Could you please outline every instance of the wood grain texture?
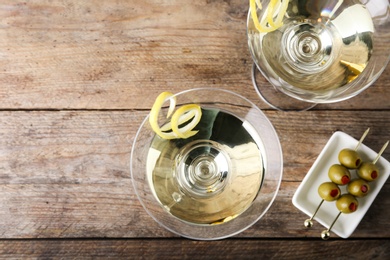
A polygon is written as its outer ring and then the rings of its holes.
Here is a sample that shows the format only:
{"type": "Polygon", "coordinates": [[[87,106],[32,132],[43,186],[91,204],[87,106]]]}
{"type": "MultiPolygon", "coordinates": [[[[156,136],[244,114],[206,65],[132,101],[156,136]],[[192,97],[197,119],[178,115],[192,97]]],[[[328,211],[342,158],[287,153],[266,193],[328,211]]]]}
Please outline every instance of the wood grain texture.
{"type": "Polygon", "coordinates": [[[345,241],[339,240],[328,241],[312,240],[271,240],[231,239],[210,242],[172,239],[136,239],[134,240],[45,240],[0,241],[0,258],[5,259],[23,258],[44,259],[326,259],[388,259],[390,255],[390,240],[349,240],[345,241]]]}
{"type": "MultiPolygon", "coordinates": [[[[358,139],[368,126],[372,129],[364,144],[377,151],[390,136],[390,66],[386,68],[380,78],[369,88],[354,98],[339,103],[318,105],[311,111],[285,113],[271,110],[259,98],[251,83],[252,60],[247,46],[246,25],[248,2],[240,0],[106,0],[30,0],[2,0],[0,6],[0,259],[97,259],[101,258],[124,259],[198,259],[208,257],[214,259],[311,259],[315,258],[358,259],[388,259],[390,252],[390,199],[389,179],[350,239],[339,239],[335,235],[325,243],[318,238],[323,226],[316,225],[309,231],[302,226],[307,217],[291,204],[293,194],[332,134],[339,129],[358,139]],[[284,172],[280,190],[272,207],[259,222],[233,238],[210,242],[194,241],[181,238],[160,226],[145,212],[135,194],[131,181],[129,160],[131,148],[138,128],[159,93],[165,90],[177,92],[198,87],[212,87],[231,90],[248,98],[265,111],[280,138],[284,156],[284,172]]],[[[261,76],[257,81],[263,85],[271,85],[261,76]]],[[[382,155],[390,161],[390,148],[382,155]]]]}
{"type": "MultiPolygon", "coordinates": [[[[246,31],[247,1],[234,0],[230,1],[215,0],[187,1],[176,0],[168,1],[149,0],[145,1],[102,1],[98,0],[84,1],[43,1],[25,1],[3,0],[0,10],[0,109],[35,109],[39,108],[52,109],[122,109],[149,108],[157,94],[164,90],[175,92],[198,87],[213,87],[233,90],[257,102],[258,98],[252,85],[250,75],[252,61],[248,49],[246,31]]],[[[351,101],[321,106],[328,109],[390,109],[387,92],[390,86],[390,69],[388,68],[373,86],[351,101]]],[[[269,85],[263,77],[258,84],[269,85]]],[[[260,108],[269,108],[263,103],[259,102],[260,108]]]]}
{"type": "Polygon", "coordinates": [[[194,87],[215,85],[232,89],[246,84],[249,80],[242,77],[246,72],[246,67],[242,65],[250,62],[246,51],[245,20],[247,4],[240,1],[198,1],[194,2],[172,1],[33,1],[25,2],[3,1],[0,13],[3,26],[0,35],[2,39],[0,47],[6,54],[1,63],[0,85],[7,87],[1,89],[4,99],[1,103],[2,108],[22,107],[31,108],[145,108],[163,88],[175,92],[194,87]],[[144,100],[139,98],[146,90],[150,95],[145,95],[144,100]]]}
{"type": "MultiPolygon", "coordinates": [[[[137,128],[146,115],[148,111],[2,111],[0,117],[0,237],[7,238],[136,237],[168,237],[175,236],[157,225],[145,212],[136,198],[130,179],[129,162],[131,148],[137,128]]],[[[334,131],[342,130],[358,138],[367,127],[375,125],[364,143],[378,151],[386,139],[390,139],[388,111],[362,111],[358,119],[352,111],[329,111],[291,112],[287,113],[267,111],[267,115],[270,119],[279,135],[284,155],[284,176],[278,197],[271,209],[260,222],[238,236],[245,237],[318,237],[322,227],[318,225],[310,230],[305,230],[302,224],[306,216],[293,207],[291,200],[295,190],[334,131]]],[[[390,230],[388,219],[390,204],[385,198],[390,196],[390,185],[386,184],[353,236],[360,237],[384,238],[390,235],[382,230],[390,230]]],[[[383,156],[390,159],[390,150],[386,150],[383,156]]]]}

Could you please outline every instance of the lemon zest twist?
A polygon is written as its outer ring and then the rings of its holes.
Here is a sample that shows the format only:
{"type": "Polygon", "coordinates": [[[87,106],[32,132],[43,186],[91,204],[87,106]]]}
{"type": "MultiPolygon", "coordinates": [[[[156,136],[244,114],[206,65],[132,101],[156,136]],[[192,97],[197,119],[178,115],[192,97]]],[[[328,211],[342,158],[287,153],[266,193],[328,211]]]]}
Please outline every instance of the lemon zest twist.
{"type": "Polygon", "coordinates": [[[190,104],[184,105],[179,108],[173,113],[176,106],[176,97],[172,93],[168,92],[162,92],[156,99],[152,107],[149,118],[149,122],[154,132],[162,138],[165,139],[174,139],[181,138],[185,139],[195,135],[199,131],[193,131],[194,127],[199,123],[202,114],[200,106],[195,104],[190,104]],[[166,118],[169,118],[172,114],[172,117],[170,121],[161,127],[159,126],[158,121],[158,117],[160,113],[161,109],[164,104],[168,100],[170,102],[166,118]],[[179,127],[180,125],[186,123],[187,123],[185,126],[179,127]],[[187,122],[190,120],[191,120],[188,124],[187,122]]]}
{"type": "Polygon", "coordinates": [[[250,13],[256,29],[260,32],[264,33],[269,32],[275,31],[283,25],[283,18],[286,13],[288,6],[289,0],[282,0],[280,3],[280,0],[271,0],[266,9],[264,13],[263,17],[260,22],[257,13],[257,8],[262,9],[262,5],[260,0],[250,0],[249,5],[250,3],[250,13]],[[275,15],[277,17],[274,19],[275,15]]]}

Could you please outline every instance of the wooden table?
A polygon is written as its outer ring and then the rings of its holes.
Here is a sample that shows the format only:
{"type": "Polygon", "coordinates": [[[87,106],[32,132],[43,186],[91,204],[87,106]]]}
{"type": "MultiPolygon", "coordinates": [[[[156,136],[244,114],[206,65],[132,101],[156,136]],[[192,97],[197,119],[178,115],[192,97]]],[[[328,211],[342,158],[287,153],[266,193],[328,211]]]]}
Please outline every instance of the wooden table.
{"type": "MultiPolygon", "coordinates": [[[[293,194],[330,137],[335,131],[342,130],[358,139],[367,127],[372,127],[365,144],[378,151],[386,140],[390,139],[390,68],[388,67],[372,87],[350,100],[338,103],[318,106],[308,112],[279,112],[271,109],[260,100],[252,86],[250,74],[252,63],[247,44],[246,31],[247,1],[203,0],[196,1],[164,0],[91,0],[87,1],[39,0],[28,1],[2,0],[0,4],[0,258],[33,258],[161,258],[180,259],[205,257],[230,259],[259,257],[268,258],[348,258],[382,259],[390,257],[390,179],[386,183],[363,220],[350,238],[342,239],[334,235],[329,241],[322,241],[319,236],[323,226],[317,225],[308,231],[302,226],[306,216],[293,206],[291,201],[293,194]],[[159,93],[165,90],[176,92],[197,87],[211,87],[232,90],[248,98],[261,108],[270,119],[279,135],[284,155],[284,175],[278,196],[268,213],[254,226],[232,238],[210,242],[185,239],[168,232],[148,216],[137,199],[131,183],[129,164],[130,152],[136,131],[159,93]]],[[[382,156],[390,160],[390,148],[382,156]]],[[[269,84],[262,78],[260,84],[269,84]]]]}

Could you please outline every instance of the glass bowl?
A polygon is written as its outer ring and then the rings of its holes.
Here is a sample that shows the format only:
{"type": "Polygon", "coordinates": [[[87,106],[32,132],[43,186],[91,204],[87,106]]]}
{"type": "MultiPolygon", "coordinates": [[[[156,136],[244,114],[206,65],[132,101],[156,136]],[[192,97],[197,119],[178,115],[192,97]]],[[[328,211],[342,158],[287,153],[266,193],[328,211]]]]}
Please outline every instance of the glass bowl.
{"type": "MultiPolygon", "coordinates": [[[[167,230],[184,237],[200,240],[212,240],[226,238],[237,234],[253,225],[268,211],[276,196],[281,182],[283,163],[281,146],[274,128],[263,112],[247,99],[235,93],[225,90],[209,88],[199,88],[181,92],[175,95],[177,108],[187,104],[198,104],[202,109],[202,118],[195,129],[199,131],[196,135],[187,139],[165,140],[156,135],[149,123],[148,115],[142,123],[137,133],[131,150],[130,167],[132,182],[137,196],[143,207],[152,218],[167,230]]],[[[164,121],[169,107],[162,107],[158,120],[164,121]]]]}
{"type": "MultiPolygon", "coordinates": [[[[272,85],[277,91],[276,95],[283,96],[282,93],[297,100],[313,103],[331,103],[345,100],[355,96],[371,86],[384,70],[390,59],[390,16],[388,0],[369,0],[365,1],[353,0],[310,0],[304,1],[290,0],[285,14],[283,18],[283,25],[272,32],[259,32],[249,11],[247,22],[247,32],[249,49],[257,69],[272,85]]],[[[264,0],[262,9],[257,7],[256,13],[263,25],[267,25],[263,18],[270,0],[264,0]]],[[[254,81],[255,88],[261,94],[266,93],[264,84],[258,84],[254,81]]],[[[253,78],[255,73],[251,73],[253,78]]]]}

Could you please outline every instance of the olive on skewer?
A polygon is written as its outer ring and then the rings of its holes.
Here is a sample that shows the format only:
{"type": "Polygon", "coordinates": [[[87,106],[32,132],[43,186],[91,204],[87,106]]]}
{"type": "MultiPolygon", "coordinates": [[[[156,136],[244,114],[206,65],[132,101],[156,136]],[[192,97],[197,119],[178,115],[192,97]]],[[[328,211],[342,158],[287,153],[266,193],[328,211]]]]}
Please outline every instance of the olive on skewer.
{"type": "Polygon", "coordinates": [[[312,220],[315,216],[324,201],[333,201],[337,200],[340,196],[341,192],[339,188],[335,183],[331,182],[325,182],[320,185],[318,189],[318,193],[322,199],[320,203],[311,218],[304,221],[304,226],[308,228],[312,227],[313,223],[312,220]]]}
{"type": "Polygon", "coordinates": [[[370,129],[369,127],[364,133],[355,148],[356,149],[352,149],[346,148],[341,150],[338,155],[338,159],[341,165],[342,165],[350,169],[355,169],[359,167],[362,161],[361,157],[360,156],[357,152],[358,149],[361,144],[368,133],[370,129]]]}
{"type": "Polygon", "coordinates": [[[361,160],[359,156],[356,151],[359,147],[369,132],[370,128],[368,128],[364,133],[360,139],[354,150],[348,149],[343,149],[339,154],[339,160],[342,165],[336,164],[332,165],[328,171],[328,175],[332,182],[326,182],[321,184],[318,189],[318,193],[322,199],[311,218],[304,221],[304,227],[312,227],[313,223],[312,220],[325,200],[329,201],[333,201],[339,198],[340,194],[340,190],[336,184],[345,185],[350,182],[350,174],[348,168],[353,168],[347,166],[351,164],[355,167],[357,163],[360,165],[361,160]],[[351,160],[354,163],[350,163],[351,160]],[[358,159],[354,158],[357,157],[358,159]]]}
{"type": "Polygon", "coordinates": [[[318,189],[318,193],[323,200],[329,201],[333,201],[337,200],[340,196],[341,192],[339,188],[335,183],[331,182],[325,182],[321,184],[318,189]]]}
{"type": "Polygon", "coordinates": [[[324,241],[325,240],[329,239],[330,235],[330,232],[332,228],[341,214],[341,213],[348,214],[355,212],[358,208],[359,203],[358,202],[355,197],[350,194],[345,194],[336,200],[336,205],[339,211],[338,215],[336,217],[328,229],[321,232],[321,237],[324,241]]]}
{"type": "Polygon", "coordinates": [[[336,202],[336,206],[340,212],[347,214],[349,214],[355,212],[357,209],[359,204],[357,200],[353,195],[349,194],[343,194],[336,202]]]}
{"type": "Polygon", "coordinates": [[[376,157],[373,162],[365,162],[357,169],[357,173],[359,177],[369,182],[374,180],[378,178],[379,174],[379,170],[375,164],[379,159],[381,155],[387,147],[389,143],[389,141],[387,141],[383,146],[380,151],[376,157]]]}
{"type": "Polygon", "coordinates": [[[370,188],[369,184],[364,180],[362,179],[356,179],[354,180],[353,180],[348,184],[347,189],[348,193],[356,197],[362,197],[366,196],[369,192],[370,188]]]}
{"type": "Polygon", "coordinates": [[[344,166],[339,164],[335,164],[330,167],[328,172],[328,176],[333,183],[340,185],[345,185],[349,183],[350,181],[351,176],[349,170],[344,166]]]}
{"type": "MultiPolygon", "coordinates": [[[[369,191],[369,186],[367,182],[363,179],[357,179],[349,183],[347,189],[349,193],[343,195],[337,199],[336,204],[337,207],[340,212],[327,230],[322,231],[321,236],[322,239],[327,240],[330,236],[330,231],[341,214],[342,213],[348,214],[355,212],[358,208],[358,204],[359,206],[358,200],[354,197],[362,197],[366,195],[369,191]]],[[[390,141],[387,141],[383,146],[372,163],[369,163],[374,166],[379,159],[384,151],[387,147],[390,141]]],[[[376,167],[376,172],[373,176],[373,172],[370,173],[370,177],[377,176],[378,172],[376,167]]],[[[359,177],[359,170],[361,167],[358,170],[359,177]]]]}
{"type": "Polygon", "coordinates": [[[321,235],[322,239],[327,240],[330,236],[330,232],[339,217],[342,213],[347,214],[353,213],[358,209],[359,203],[356,197],[360,198],[366,196],[370,190],[370,185],[366,182],[374,180],[378,177],[379,172],[375,165],[375,164],[389,143],[389,141],[384,145],[374,161],[371,163],[363,162],[357,151],[370,129],[368,128],[360,139],[354,150],[352,149],[344,149],[339,152],[338,157],[340,164],[335,164],[330,167],[328,171],[328,176],[332,182],[323,182],[318,188],[318,193],[322,199],[311,218],[310,219],[306,219],[304,223],[305,227],[311,227],[313,224],[312,220],[325,200],[328,201],[336,201],[336,206],[339,211],[338,215],[336,217],[327,230],[322,231],[321,235]],[[351,181],[351,175],[348,169],[357,169],[357,173],[362,178],[351,181]],[[348,194],[341,195],[340,189],[337,185],[348,185],[347,188],[348,194]],[[364,174],[369,175],[371,179],[369,177],[363,178],[364,174]]]}
{"type": "Polygon", "coordinates": [[[379,171],[375,164],[374,164],[370,162],[365,162],[357,169],[357,173],[359,177],[367,181],[372,181],[376,179],[379,175],[379,171]]]}
{"type": "Polygon", "coordinates": [[[338,159],[341,164],[350,169],[355,169],[359,167],[362,161],[361,157],[360,156],[357,152],[357,151],[350,149],[346,148],[342,150],[341,150],[338,156],[338,159]]]}

